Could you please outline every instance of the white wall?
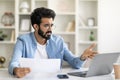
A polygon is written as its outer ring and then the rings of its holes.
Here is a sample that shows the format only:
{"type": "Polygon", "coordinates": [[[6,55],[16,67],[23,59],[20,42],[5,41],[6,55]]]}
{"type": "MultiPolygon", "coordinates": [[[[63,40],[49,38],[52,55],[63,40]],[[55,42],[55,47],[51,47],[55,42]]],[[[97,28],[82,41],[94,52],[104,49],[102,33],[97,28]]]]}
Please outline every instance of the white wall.
{"type": "Polygon", "coordinates": [[[120,0],[97,0],[99,1],[98,8],[99,12],[98,13],[99,17],[98,21],[99,19],[98,23],[99,21],[98,27],[99,25],[98,42],[99,45],[98,46],[98,51],[101,52],[120,52],[120,0]]]}

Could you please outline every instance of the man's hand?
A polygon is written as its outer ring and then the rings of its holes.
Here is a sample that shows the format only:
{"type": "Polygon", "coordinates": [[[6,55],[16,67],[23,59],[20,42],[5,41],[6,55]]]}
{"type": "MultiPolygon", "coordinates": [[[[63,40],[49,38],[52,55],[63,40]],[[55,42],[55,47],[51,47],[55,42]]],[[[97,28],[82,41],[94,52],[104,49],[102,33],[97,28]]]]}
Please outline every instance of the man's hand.
{"type": "Polygon", "coordinates": [[[14,74],[17,78],[21,78],[25,76],[29,73],[30,73],[30,68],[14,68],[14,74]]]}
{"type": "Polygon", "coordinates": [[[91,58],[91,59],[98,53],[95,51],[93,51],[93,48],[95,48],[96,44],[92,44],[89,48],[87,48],[81,56],[80,59],[84,61],[85,60],[89,58],[91,58]]]}

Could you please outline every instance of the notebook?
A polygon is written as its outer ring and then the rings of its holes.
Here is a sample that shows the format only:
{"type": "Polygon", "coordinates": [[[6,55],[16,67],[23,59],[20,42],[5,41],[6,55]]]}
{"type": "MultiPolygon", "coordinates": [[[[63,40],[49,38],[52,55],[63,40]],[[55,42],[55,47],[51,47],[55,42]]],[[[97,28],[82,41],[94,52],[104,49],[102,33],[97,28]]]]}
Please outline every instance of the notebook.
{"type": "Polygon", "coordinates": [[[113,68],[113,63],[116,62],[120,54],[120,53],[100,53],[102,54],[97,54],[93,59],[88,70],[89,71],[85,71],[81,72],[83,71],[77,72],[69,72],[68,75],[70,75],[82,77],[87,77],[96,76],[110,74],[112,72],[113,68]]]}

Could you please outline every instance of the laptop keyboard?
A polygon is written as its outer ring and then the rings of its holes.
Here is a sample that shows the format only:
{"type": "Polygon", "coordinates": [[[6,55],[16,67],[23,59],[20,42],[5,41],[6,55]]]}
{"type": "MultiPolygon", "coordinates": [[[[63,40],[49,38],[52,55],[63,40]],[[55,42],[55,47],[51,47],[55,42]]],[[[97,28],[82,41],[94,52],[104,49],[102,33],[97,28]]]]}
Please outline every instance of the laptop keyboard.
{"type": "Polygon", "coordinates": [[[67,74],[69,75],[81,77],[85,77],[88,71],[84,71],[80,72],[71,72],[67,74]]]}

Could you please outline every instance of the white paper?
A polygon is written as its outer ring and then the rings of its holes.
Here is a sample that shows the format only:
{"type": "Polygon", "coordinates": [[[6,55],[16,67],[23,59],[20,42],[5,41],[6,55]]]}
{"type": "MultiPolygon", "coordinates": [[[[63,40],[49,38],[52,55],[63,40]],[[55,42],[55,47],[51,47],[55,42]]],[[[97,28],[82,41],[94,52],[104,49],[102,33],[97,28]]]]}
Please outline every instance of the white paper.
{"type": "Polygon", "coordinates": [[[42,73],[40,72],[44,73],[57,72],[61,71],[60,70],[60,66],[61,62],[60,59],[38,59],[40,60],[36,59],[26,58],[21,58],[20,61],[20,66],[23,67],[29,67],[31,70],[31,72],[37,72],[37,73],[39,72],[42,73]]]}

